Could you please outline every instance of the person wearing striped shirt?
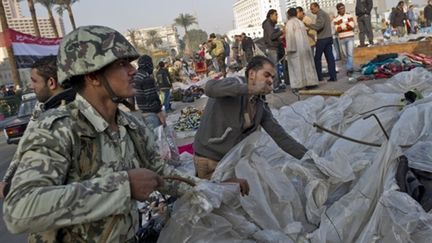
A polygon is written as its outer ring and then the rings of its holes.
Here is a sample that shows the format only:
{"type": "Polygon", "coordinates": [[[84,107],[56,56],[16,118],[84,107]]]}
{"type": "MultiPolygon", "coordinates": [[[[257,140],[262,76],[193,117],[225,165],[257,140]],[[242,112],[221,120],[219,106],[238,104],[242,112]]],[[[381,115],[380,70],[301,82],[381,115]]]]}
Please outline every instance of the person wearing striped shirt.
{"type": "Polygon", "coordinates": [[[336,18],[333,21],[339,40],[340,45],[343,53],[346,59],[346,66],[347,76],[352,76],[353,70],[353,62],[354,40],[354,30],[355,24],[353,16],[345,12],[345,5],[342,3],[337,3],[336,7],[338,14],[336,18]]]}

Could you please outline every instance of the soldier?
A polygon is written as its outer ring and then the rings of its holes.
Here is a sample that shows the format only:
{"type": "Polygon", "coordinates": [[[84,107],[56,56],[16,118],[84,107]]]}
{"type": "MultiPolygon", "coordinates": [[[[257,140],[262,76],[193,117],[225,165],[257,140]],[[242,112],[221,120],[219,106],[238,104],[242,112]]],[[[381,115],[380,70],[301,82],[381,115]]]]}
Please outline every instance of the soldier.
{"type": "MultiPolygon", "coordinates": [[[[70,83],[77,92],[75,100],[67,105],[43,113],[22,139],[17,157],[20,162],[12,181],[10,191],[4,202],[4,219],[9,230],[13,233],[30,232],[29,241],[38,242],[134,242],[138,224],[137,201],[143,201],[157,188],[166,194],[175,195],[190,188],[181,184],[165,182],[161,175],[175,174],[175,170],[164,164],[156,153],[153,134],[142,122],[129,113],[119,110],[118,105],[134,95],[132,80],[137,70],[129,63],[139,57],[137,51],[120,33],[107,27],[95,26],[85,26],[77,29],[65,36],[60,45],[58,56],[58,80],[60,84],[70,83]]],[[[195,177],[188,178],[197,182],[195,177]]]]}

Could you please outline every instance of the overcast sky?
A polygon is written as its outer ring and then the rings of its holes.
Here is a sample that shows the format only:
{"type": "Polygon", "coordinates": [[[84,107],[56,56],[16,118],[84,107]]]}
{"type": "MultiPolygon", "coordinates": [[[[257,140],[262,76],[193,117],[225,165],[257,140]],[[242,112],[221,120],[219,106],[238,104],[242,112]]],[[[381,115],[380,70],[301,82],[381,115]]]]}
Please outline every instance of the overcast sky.
{"type": "MultiPolygon", "coordinates": [[[[121,32],[125,32],[127,29],[134,28],[165,26],[173,24],[176,17],[181,13],[188,13],[197,17],[200,28],[208,32],[223,33],[234,28],[232,6],[236,0],[81,0],[73,5],[73,9],[77,26],[90,25],[103,25],[111,27],[121,32]]],[[[46,10],[36,3],[37,16],[47,16],[46,10]]],[[[23,14],[29,17],[28,10],[27,1],[22,1],[21,5],[23,14]]],[[[71,31],[68,15],[65,13],[63,18],[67,32],[71,31]]],[[[179,32],[183,28],[178,28],[179,32]]]]}

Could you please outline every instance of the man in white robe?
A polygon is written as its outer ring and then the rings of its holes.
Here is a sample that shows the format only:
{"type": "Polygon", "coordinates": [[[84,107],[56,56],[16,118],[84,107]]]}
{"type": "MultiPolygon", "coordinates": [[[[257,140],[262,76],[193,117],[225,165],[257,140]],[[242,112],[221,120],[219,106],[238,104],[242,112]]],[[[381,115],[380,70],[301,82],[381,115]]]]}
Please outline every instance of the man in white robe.
{"type": "Polygon", "coordinates": [[[311,50],[306,29],[302,21],[301,21],[296,17],[297,13],[296,8],[291,8],[287,11],[288,19],[286,25],[286,49],[290,83],[292,89],[308,89],[317,87],[319,82],[316,72],[314,61],[314,57],[311,50]]]}

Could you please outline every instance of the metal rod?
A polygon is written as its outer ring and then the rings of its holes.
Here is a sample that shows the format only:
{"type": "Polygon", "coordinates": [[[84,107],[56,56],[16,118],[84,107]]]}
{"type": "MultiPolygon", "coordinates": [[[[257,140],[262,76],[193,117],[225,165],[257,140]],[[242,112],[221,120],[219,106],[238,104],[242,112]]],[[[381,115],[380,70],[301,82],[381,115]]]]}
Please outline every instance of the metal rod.
{"type": "Polygon", "coordinates": [[[394,107],[404,107],[404,105],[386,105],[384,106],[378,107],[368,111],[361,113],[358,114],[360,115],[364,115],[370,112],[372,112],[383,108],[394,107]]]}
{"type": "Polygon", "coordinates": [[[318,128],[319,129],[324,131],[333,135],[341,138],[346,140],[361,144],[376,147],[381,147],[381,144],[379,144],[367,142],[352,138],[342,135],[330,130],[319,125],[315,123],[313,123],[313,126],[318,128]]]}
{"type": "Polygon", "coordinates": [[[375,118],[384,134],[387,139],[388,140],[389,140],[389,136],[386,131],[379,119],[376,114],[373,113],[363,118],[365,120],[371,117],[372,115],[375,118]]]}
{"type": "MultiPolygon", "coordinates": [[[[313,123],[313,127],[315,127],[321,130],[326,132],[343,139],[353,142],[365,145],[376,147],[381,147],[382,144],[371,143],[348,137],[335,132],[323,127],[315,123],[313,123]]],[[[415,144],[410,144],[406,145],[398,145],[402,148],[408,148],[413,146],[415,144]]]]}

